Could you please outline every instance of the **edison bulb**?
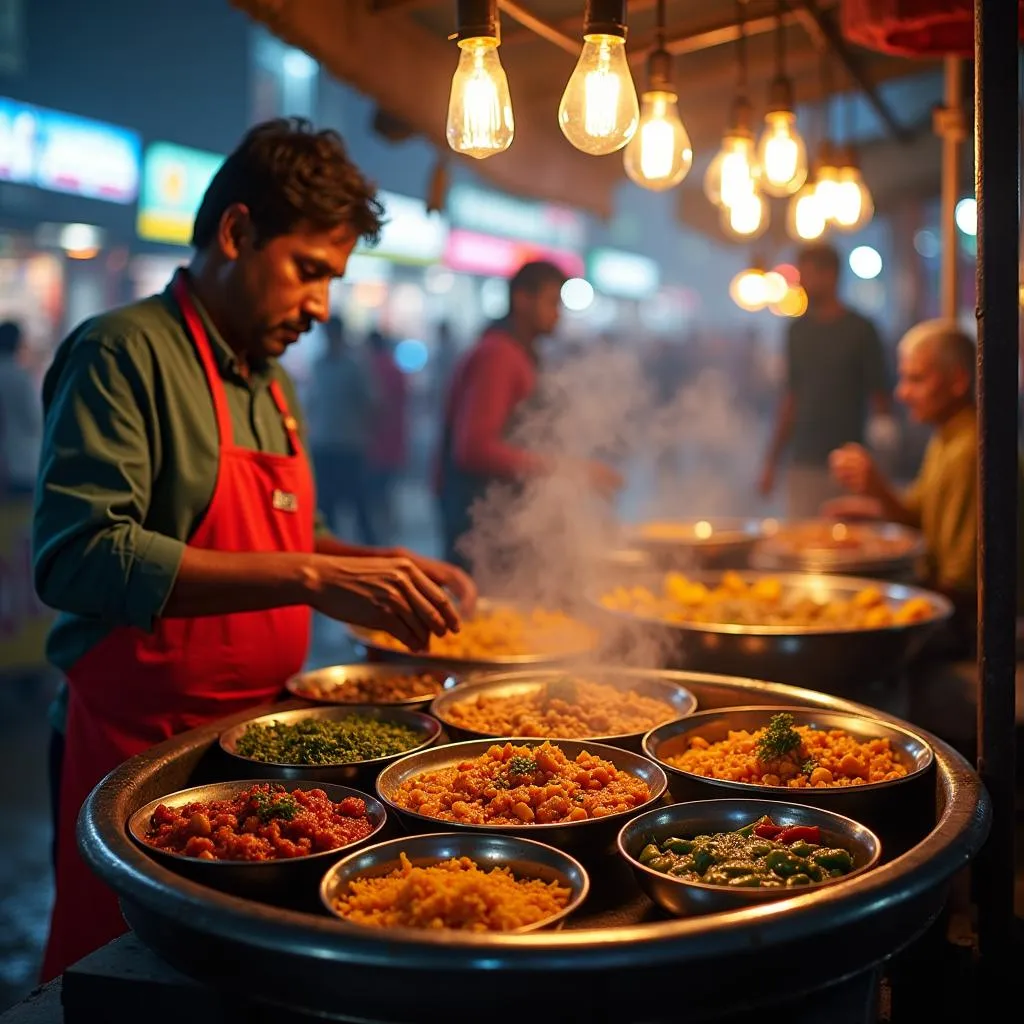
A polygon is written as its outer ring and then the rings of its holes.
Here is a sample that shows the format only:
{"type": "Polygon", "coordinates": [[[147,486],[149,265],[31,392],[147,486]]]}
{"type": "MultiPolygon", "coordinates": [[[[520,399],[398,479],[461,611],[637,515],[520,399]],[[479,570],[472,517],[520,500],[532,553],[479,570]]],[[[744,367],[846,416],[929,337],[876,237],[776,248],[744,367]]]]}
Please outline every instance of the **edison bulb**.
{"type": "Polygon", "coordinates": [[[832,218],[837,228],[843,231],[854,231],[866,224],[872,217],[874,210],[872,198],[858,168],[851,164],[838,169],[832,213],[832,218]]]}
{"type": "Polygon", "coordinates": [[[789,109],[768,112],[765,117],[765,126],[758,145],[758,162],[762,171],[762,186],[765,192],[773,196],[790,196],[804,184],[808,172],[806,146],[796,127],[796,117],[789,109]]]}
{"type": "Polygon", "coordinates": [[[704,185],[705,194],[712,204],[722,207],[728,207],[747,193],[758,179],[759,171],[755,157],[753,141],[748,135],[730,134],[724,137],[721,149],[711,162],[705,174],[704,185]]]}
{"type": "Polygon", "coordinates": [[[514,121],[507,78],[498,55],[498,40],[492,36],[459,40],[460,56],[457,68],[453,76],[449,102],[446,132],[448,143],[454,151],[480,160],[508,149],[514,137],[514,121]]]}
{"type": "Polygon", "coordinates": [[[769,303],[768,290],[765,279],[766,275],[759,269],[751,268],[742,271],[733,278],[730,284],[729,293],[735,304],[745,311],[754,312],[764,308],[769,303]]]}
{"type": "Polygon", "coordinates": [[[748,191],[735,199],[731,206],[722,206],[721,219],[722,227],[726,234],[737,239],[753,239],[760,236],[768,228],[769,216],[767,204],[763,196],[751,184],[748,191]]]}
{"type": "Polygon", "coordinates": [[[817,182],[809,182],[795,195],[789,201],[787,212],[787,229],[790,236],[797,240],[812,241],[821,237],[825,232],[828,222],[818,191],[817,182]]]}
{"type": "Polygon", "coordinates": [[[693,154],[689,136],[680,117],[676,94],[665,91],[649,91],[643,95],[639,127],[624,151],[624,167],[627,174],[637,185],[657,191],[673,187],[682,181],[692,166],[693,154]]]}
{"type": "Polygon", "coordinates": [[[639,106],[635,87],[626,57],[624,39],[615,35],[594,34],[586,36],[579,59],[562,96],[558,113],[560,128],[567,139],[575,148],[592,155],[605,155],[623,148],[635,134],[639,120],[639,106]]]}
{"type": "Polygon", "coordinates": [[[829,222],[833,219],[838,198],[839,176],[838,168],[830,163],[824,163],[817,168],[815,193],[823,215],[829,222]]]}

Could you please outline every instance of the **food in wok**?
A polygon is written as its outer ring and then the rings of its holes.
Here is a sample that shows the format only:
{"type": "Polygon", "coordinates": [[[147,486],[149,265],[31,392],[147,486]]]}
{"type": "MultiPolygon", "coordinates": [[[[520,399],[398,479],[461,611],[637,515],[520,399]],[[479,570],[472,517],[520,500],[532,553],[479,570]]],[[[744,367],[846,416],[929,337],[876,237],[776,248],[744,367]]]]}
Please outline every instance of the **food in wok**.
{"type": "Polygon", "coordinates": [[[626,612],[671,623],[703,625],[730,624],[755,627],[790,627],[828,631],[879,629],[925,621],[935,616],[937,610],[926,597],[915,596],[901,602],[888,601],[882,588],[868,585],[847,597],[818,598],[813,592],[787,587],[776,577],[763,576],[749,582],[737,572],[724,573],[715,587],[677,572],[670,572],[665,576],[661,592],[656,593],[644,586],[622,586],[604,595],[601,603],[606,609],[626,612]]]}

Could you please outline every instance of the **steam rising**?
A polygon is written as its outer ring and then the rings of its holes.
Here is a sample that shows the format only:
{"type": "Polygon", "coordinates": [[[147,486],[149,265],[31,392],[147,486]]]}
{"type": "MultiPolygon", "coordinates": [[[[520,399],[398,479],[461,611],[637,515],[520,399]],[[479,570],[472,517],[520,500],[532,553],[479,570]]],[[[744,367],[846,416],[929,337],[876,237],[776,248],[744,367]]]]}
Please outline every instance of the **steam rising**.
{"type": "Polygon", "coordinates": [[[673,656],[670,632],[607,616],[595,610],[593,599],[615,586],[644,578],[657,585],[661,578],[657,568],[632,568],[613,557],[625,542],[622,520],[697,518],[710,515],[734,515],[751,503],[761,440],[754,416],[740,410],[732,384],[719,370],[705,370],[666,403],[658,404],[655,391],[635,350],[607,343],[594,344],[544,374],[528,409],[520,410],[511,438],[518,445],[563,461],[556,475],[529,480],[520,486],[494,485],[473,508],[473,531],[461,542],[482,593],[528,607],[559,608],[578,618],[598,623],[602,639],[602,662],[645,667],[680,667],[673,656]],[[615,504],[596,496],[588,486],[583,464],[592,458],[612,461],[627,478],[627,490],[615,504]],[[647,500],[629,499],[633,487],[646,493],[647,500]]]}

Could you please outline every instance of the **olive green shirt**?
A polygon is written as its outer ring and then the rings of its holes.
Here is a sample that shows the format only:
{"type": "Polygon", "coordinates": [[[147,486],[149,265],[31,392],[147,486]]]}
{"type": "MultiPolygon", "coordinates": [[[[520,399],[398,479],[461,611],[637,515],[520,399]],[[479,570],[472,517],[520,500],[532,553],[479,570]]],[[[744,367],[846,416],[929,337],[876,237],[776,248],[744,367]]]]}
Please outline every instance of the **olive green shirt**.
{"type": "MultiPolygon", "coordinates": [[[[85,321],[60,345],[43,384],[44,440],[34,512],[33,541],[35,584],[41,599],[60,613],[47,640],[47,659],[64,672],[112,630],[125,625],[151,631],[172,590],[186,544],[198,526],[212,498],[219,466],[218,435],[211,395],[199,357],[169,291],[85,321]]],[[[289,449],[285,429],[268,387],[277,379],[305,437],[294,386],[286,372],[273,360],[243,376],[236,358],[197,301],[224,385],[238,447],[284,455],[289,449]]],[[[59,697],[50,719],[61,729],[64,717],[59,697]]]]}
{"type": "MultiPolygon", "coordinates": [[[[978,438],[976,409],[972,406],[964,409],[935,431],[928,444],[919,474],[904,494],[903,500],[922,531],[927,548],[928,576],[931,584],[947,589],[968,592],[975,590],[977,585],[978,489],[978,438]]],[[[1024,591],[1024,550],[1020,550],[1018,560],[1018,602],[1024,591]]],[[[1023,524],[1018,521],[1018,537],[1024,538],[1023,524]]],[[[1019,485],[1024,495],[1020,465],[1018,461],[1019,485]]]]}

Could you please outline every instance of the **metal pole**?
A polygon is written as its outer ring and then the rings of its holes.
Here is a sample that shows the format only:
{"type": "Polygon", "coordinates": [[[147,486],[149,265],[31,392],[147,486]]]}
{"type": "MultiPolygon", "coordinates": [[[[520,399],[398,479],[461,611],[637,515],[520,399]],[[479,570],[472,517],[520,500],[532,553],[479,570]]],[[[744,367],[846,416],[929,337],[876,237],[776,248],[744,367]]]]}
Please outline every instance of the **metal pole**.
{"type": "Polygon", "coordinates": [[[958,310],[958,279],[959,251],[955,214],[960,188],[959,162],[960,148],[965,136],[964,117],[962,98],[962,61],[955,57],[947,57],[945,61],[945,96],[944,107],[935,112],[935,128],[942,141],[941,211],[940,215],[942,256],[940,290],[941,316],[955,320],[958,310]]]}
{"type": "Polygon", "coordinates": [[[978,770],[993,802],[992,831],[976,867],[979,949],[988,981],[982,988],[986,995],[1006,994],[1010,986],[1014,927],[1015,724],[1014,713],[1018,471],[1017,426],[1019,205],[1018,126],[1018,3],[974,0],[975,48],[975,156],[978,217],[977,307],[978,339],[979,483],[978,770]]]}

